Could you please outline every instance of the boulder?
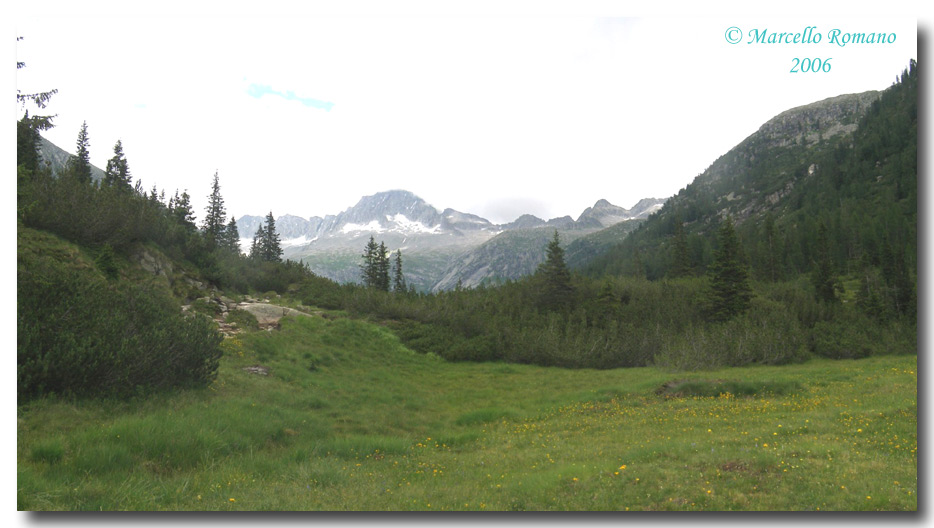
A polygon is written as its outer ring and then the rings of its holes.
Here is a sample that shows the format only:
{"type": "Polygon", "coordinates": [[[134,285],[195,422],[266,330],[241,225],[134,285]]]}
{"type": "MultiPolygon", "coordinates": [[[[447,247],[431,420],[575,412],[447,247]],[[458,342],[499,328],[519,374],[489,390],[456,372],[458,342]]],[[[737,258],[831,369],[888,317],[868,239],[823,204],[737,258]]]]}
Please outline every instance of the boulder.
{"type": "Polygon", "coordinates": [[[308,314],[291,308],[263,303],[249,303],[245,302],[237,305],[237,308],[249,312],[254,315],[261,326],[277,325],[282,317],[287,316],[307,316],[308,314]]]}

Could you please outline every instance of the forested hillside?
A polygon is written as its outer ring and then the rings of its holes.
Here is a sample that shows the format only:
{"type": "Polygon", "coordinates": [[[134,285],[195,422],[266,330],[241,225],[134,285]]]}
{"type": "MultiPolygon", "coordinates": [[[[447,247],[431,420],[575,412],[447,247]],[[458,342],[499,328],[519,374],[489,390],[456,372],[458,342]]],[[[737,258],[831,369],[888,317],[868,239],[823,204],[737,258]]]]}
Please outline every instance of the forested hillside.
{"type": "Polygon", "coordinates": [[[645,276],[652,279],[682,275],[703,275],[713,260],[716,227],[727,214],[733,218],[754,278],[772,283],[812,272],[822,251],[828,256],[834,272],[841,275],[867,275],[876,283],[883,274],[892,285],[900,274],[916,275],[917,175],[917,66],[914,61],[894,85],[884,92],[842,96],[785,112],[715,162],[691,184],[669,200],[662,210],[606,255],[599,257],[584,268],[588,276],[621,275],[645,276]],[[821,248],[820,232],[828,247],[821,248]]]}

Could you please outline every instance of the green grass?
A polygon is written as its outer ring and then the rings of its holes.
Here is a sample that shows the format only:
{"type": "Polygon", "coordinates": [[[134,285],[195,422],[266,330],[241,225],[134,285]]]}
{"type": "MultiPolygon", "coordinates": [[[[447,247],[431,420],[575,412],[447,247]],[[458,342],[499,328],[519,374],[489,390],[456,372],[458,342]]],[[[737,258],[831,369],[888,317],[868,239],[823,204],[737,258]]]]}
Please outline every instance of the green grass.
{"type": "Polygon", "coordinates": [[[815,360],[799,365],[729,369],[687,375],[649,368],[594,371],[497,364],[449,363],[407,350],[388,329],[348,318],[284,318],[280,331],[247,333],[227,340],[218,378],[209,389],[186,391],[129,402],[40,400],[18,408],[18,508],[25,510],[820,510],[917,510],[917,357],[895,356],[839,361],[815,360]],[[266,377],[242,370],[256,364],[269,368],[266,377]],[[691,390],[662,390],[686,379],[691,390]]]}

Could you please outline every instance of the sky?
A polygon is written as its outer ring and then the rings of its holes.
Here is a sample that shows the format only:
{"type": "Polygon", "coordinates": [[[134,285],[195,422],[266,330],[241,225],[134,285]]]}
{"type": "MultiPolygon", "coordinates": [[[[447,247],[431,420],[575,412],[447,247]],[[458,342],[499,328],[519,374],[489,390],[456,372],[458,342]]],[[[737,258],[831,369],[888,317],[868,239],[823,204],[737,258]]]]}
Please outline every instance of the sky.
{"type": "Polygon", "coordinates": [[[54,4],[26,9],[15,16],[16,58],[28,65],[16,74],[15,86],[24,92],[58,89],[49,107],[57,126],[44,136],[72,153],[82,122],[87,122],[92,162],[103,169],[120,139],[133,177],[170,195],[187,189],[199,219],[203,216],[213,176],[217,171],[228,214],[320,216],[340,213],[366,195],[392,189],[410,190],[440,210],[449,207],[503,224],[527,212],[546,219],[580,213],[601,198],[628,208],[644,197],[672,197],[719,157],[782,111],[837,95],[886,88],[917,54],[917,15],[894,17],[876,12],[862,16],[836,15],[831,11],[801,16],[774,14],[684,16],[685,11],[626,12],[613,5],[606,10],[536,9],[534,5],[447,12],[412,9],[306,10],[295,4],[271,4],[260,11],[235,2],[198,10],[176,2],[132,11],[114,4],[54,4]],[[839,45],[829,41],[832,31],[894,34],[894,43],[839,45]],[[749,43],[755,30],[765,34],[820,34],[821,43],[749,43]],[[827,71],[791,73],[795,59],[819,59],[827,71]]]}

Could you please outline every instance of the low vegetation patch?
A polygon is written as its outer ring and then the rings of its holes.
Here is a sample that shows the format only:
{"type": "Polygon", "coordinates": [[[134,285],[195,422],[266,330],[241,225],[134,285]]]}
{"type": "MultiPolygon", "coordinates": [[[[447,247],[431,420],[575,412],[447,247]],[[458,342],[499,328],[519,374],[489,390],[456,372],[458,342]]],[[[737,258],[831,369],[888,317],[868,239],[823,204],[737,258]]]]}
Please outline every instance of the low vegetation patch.
{"type": "Polygon", "coordinates": [[[801,388],[800,383],[792,381],[775,381],[761,380],[753,381],[731,380],[679,380],[666,382],[655,393],[667,397],[744,397],[789,395],[797,393],[801,388]]]}

